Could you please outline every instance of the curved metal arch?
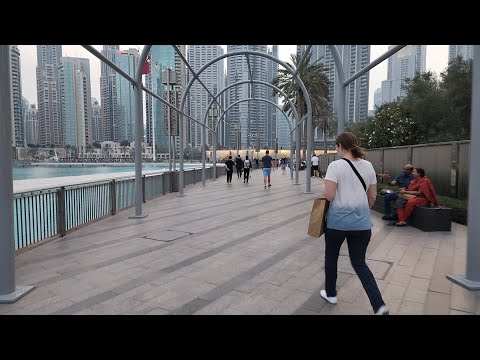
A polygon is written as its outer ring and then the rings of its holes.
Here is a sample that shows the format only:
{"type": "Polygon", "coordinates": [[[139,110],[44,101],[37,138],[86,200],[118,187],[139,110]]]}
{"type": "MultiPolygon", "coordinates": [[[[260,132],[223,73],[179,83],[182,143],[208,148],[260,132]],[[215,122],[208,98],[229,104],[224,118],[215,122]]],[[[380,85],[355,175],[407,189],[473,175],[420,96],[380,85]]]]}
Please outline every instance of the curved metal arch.
{"type": "MultiPolygon", "coordinates": [[[[305,120],[306,116],[305,116],[300,119],[297,112],[295,108],[288,97],[285,98],[289,101],[291,105],[291,109],[294,113],[295,119],[295,125],[292,130],[290,121],[286,118],[290,128],[290,134],[292,135],[293,131],[297,129],[301,123],[305,120]]],[[[238,101],[227,108],[218,120],[216,124],[214,124],[214,129],[215,135],[217,132],[217,128],[221,118],[225,115],[227,111],[235,105],[239,103],[238,101]]],[[[295,153],[298,154],[300,153],[300,134],[298,131],[296,138],[295,145],[296,143],[296,148],[295,153]]],[[[299,169],[300,164],[300,160],[299,156],[296,156],[295,165],[296,163],[296,169],[299,169]]],[[[242,82],[236,82],[225,89],[230,88],[236,85],[251,81],[240,81],[242,82]]],[[[297,170],[296,174],[296,178],[295,185],[299,185],[299,174],[297,170]]],[[[266,83],[273,88],[278,88],[272,84],[266,83]]],[[[285,96],[282,90],[278,89],[281,93],[285,96]]],[[[251,98],[254,100],[261,100],[256,98],[255,99],[251,98]]],[[[293,139],[292,141],[291,141],[293,146],[293,139]]],[[[283,110],[280,111],[284,112],[283,110]]]]}
{"type": "MultiPolygon", "coordinates": [[[[289,118],[287,116],[287,120],[290,130],[290,134],[297,128],[300,120],[297,112],[291,101],[285,93],[281,89],[274,85],[264,81],[249,79],[251,80],[244,80],[236,82],[228,86],[218,93],[210,102],[205,111],[203,122],[203,128],[201,128],[201,140],[202,162],[202,185],[205,185],[206,173],[205,159],[206,153],[205,143],[206,143],[205,137],[206,133],[205,129],[208,128],[213,132],[214,137],[218,135],[217,127],[220,120],[215,124],[213,124],[213,130],[206,126],[207,119],[209,111],[214,102],[218,103],[217,97],[218,98],[228,90],[235,86],[247,83],[252,85],[255,83],[262,84],[273,89],[277,90],[280,94],[284,96],[286,100],[290,103],[291,108],[294,113],[296,124],[292,131],[292,126],[289,118]]],[[[213,167],[214,175],[214,179],[216,179],[216,163],[213,167]]],[[[222,109],[224,115],[230,107],[226,110],[222,109]]],[[[280,109],[282,112],[284,111],[280,109]]],[[[214,158],[216,159],[216,155],[214,158]]]]}
{"type": "MultiPolygon", "coordinates": [[[[216,130],[221,120],[228,111],[230,109],[236,105],[243,102],[250,101],[260,101],[268,103],[273,105],[279,109],[285,117],[289,126],[290,130],[290,140],[291,144],[290,153],[290,160],[293,161],[293,131],[295,128],[292,129],[291,121],[285,111],[277,104],[269,100],[261,98],[245,98],[247,99],[242,99],[230,105],[220,117],[214,127],[216,134],[216,130]]],[[[214,147],[212,161],[213,159],[213,168],[216,169],[216,140],[214,140],[214,147]]],[[[296,184],[298,184],[299,166],[299,162],[296,161],[296,184]]],[[[299,159],[299,142],[298,144],[296,154],[296,160],[299,159]]],[[[291,179],[293,179],[293,168],[294,167],[290,166],[291,179]]]]}
{"type": "Polygon", "coordinates": [[[344,69],[339,52],[336,45],[328,45],[334,59],[336,71],[337,71],[337,83],[335,87],[337,92],[339,96],[337,97],[338,101],[337,108],[338,117],[337,132],[339,134],[344,132],[345,124],[345,99],[346,89],[344,85],[345,79],[344,69]]]}
{"type": "MultiPolygon", "coordinates": [[[[288,97],[281,89],[274,85],[260,80],[243,80],[229,85],[220,91],[216,96],[217,98],[219,97],[228,90],[236,86],[247,83],[255,83],[262,84],[268,87],[272,88],[276,90],[282,95],[285,97],[285,98],[289,103],[291,107],[294,112],[294,115],[297,120],[297,122],[300,120],[297,112],[291,101],[288,97]]],[[[208,112],[212,105],[213,105],[214,99],[212,99],[212,100],[208,105],[206,109],[203,123],[206,124],[208,112]]],[[[224,110],[225,113],[228,110],[224,110]]],[[[215,130],[215,125],[214,128],[215,130]]]]}
{"type": "MultiPolygon", "coordinates": [[[[180,163],[180,172],[178,182],[178,196],[183,196],[184,178],[184,170],[183,165],[184,161],[183,156],[184,155],[183,148],[183,112],[187,95],[194,82],[206,68],[218,61],[228,57],[243,55],[253,55],[266,58],[275,62],[283,66],[292,76],[298,84],[302,91],[305,97],[307,108],[307,158],[311,158],[312,148],[311,132],[313,131],[312,126],[312,108],[309,94],[303,82],[296,72],[289,65],[269,54],[253,51],[240,51],[221,55],[210,61],[206,64],[196,73],[196,77],[192,78],[185,89],[183,94],[180,108],[182,111],[179,117],[179,136],[181,145],[179,149],[180,163]]],[[[306,189],[305,193],[311,193],[311,178],[307,176],[306,183],[306,189]]],[[[311,163],[307,161],[307,174],[311,173],[311,163]]]]}

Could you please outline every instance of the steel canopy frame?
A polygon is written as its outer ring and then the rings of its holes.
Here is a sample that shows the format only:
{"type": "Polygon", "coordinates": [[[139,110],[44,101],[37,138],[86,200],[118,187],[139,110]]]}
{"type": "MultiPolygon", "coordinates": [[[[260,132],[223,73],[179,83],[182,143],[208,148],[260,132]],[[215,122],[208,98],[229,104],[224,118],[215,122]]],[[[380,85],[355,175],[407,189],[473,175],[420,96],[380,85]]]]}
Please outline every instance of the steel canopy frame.
{"type": "MultiPolygon", "coordinates": [[[[232,103],[220,117],[215,125],[215,129],[216,131],[220,122],[224,119],[226,114],[231,108],[240,103],[254,101],[259,101],[268,103],[278,108],[282,113],[286,119],[289,126],[290,132],[290,139],[291,143],[290,152],[290,158],[292,162],[293,156],[293,144],[294,146],[293,137],[293,131],[296,129],[292,127],[290,120],[284,110],[277,104],[269,100],[261,98],[245,98],[247,99],[242,99],[232,103]]],[[[296,181],[295,185],[298,185],[298,176],[299,168],[296,164],[296,181]]],[[[293,179],[293,168],[294,167],[290,166],[291,179],[293,179]]],[[[214,152],[214,164],[212,165],[216,166],[216,155],[214,152]]],[[[299,157],[299,148],[296,154],[296,161],[299,157]]],[[[216,141],[214,141],[214,147],[216,150],[216,141]]]]}
{"type": "MultiPolygon", "coordinates": [[[[269,59],[283,66],[295,79],[305,96],[307,107],[307,157],[311,157],[312,147],[311,134],[313,130],[312,127],[312,111],[310,97],[302,81],[295,71],[287,64],[271,55],[254,51],[239,51],[221,55],[210,61],[201,68],[189,82],[183,93],[180,108],[182,111],[179,117],[179,134],[181,145],[179,150],[180,164],[180,172],[178,182],[179,182],[178,187],[179,192],[176,196],[184,196],[183,191],[184,184],[183,149],[183,112],[187,95],[195,80],[199,78],[200,74],[212,64],[225,58],[242,55],[247,56],[257,56],[269,59]]],[[[305,193],[311,193],[311,178],[307,177],[305,193]]],[[[307,172],[309,173],[311,169],[311,163],[307,161],[307,172]]]]}
{"type": "MultiPolygon", "coordinates": [[[[270,83],[259,80],[242,80],[229,85],[220,91],[216,96],[217,98],[224,94],[225,92],[234,87],[243,84],[250,83],[257,84],[261,84],[276,90],[283,96],[285,97],[286,101],[290,104],[291,108],[294,113],[296,123],[297,125],[300,121],[298,114],[293,104],[286,94],[278,87],[270,83]]],[[[216,99],[212,99],[208,105],[206,109],[204,118],[202,123],[206,124],[208,112],[216,99]]],[[[216,155],[214,151],[213,156],[214,164],[213,162],[214,175],[214,179],[216,174],[216,155]]],[[[292,130],[291,124],[289,119],[287,117],[289,126],[291,132],[298,128],[295,126],[292,130]]],[[[202,181],[204,184],[204,171],[203,169],[206,165],[202,164],[202,181]]],[[[215,125],[214,133],[217,137],[218,132],[215,125]]],[[[296,178],[296,185],[298,185],[298,173],[296,178]]],[[[293,171],[291,171],[291,177],[293,180],[293,171]]],[[[216,138],[214,143],[216,151],[216,138]]],[[[292,140],[291,147],[295,144],[292,140]]],[[[297,173],[299,164],[296,165],[297,173]]],[[[290,165],[291,170],[294,168],[290,165]]],[[[223,112],[226,113],[228,109],[223,112]]],[[[284,113],[283,109],[280,110],[284,113]]],[[[291,156],[291,162],[293,159],[291,156]]],[[[226,120],[223,121],[226,123],[226,120]]]]}

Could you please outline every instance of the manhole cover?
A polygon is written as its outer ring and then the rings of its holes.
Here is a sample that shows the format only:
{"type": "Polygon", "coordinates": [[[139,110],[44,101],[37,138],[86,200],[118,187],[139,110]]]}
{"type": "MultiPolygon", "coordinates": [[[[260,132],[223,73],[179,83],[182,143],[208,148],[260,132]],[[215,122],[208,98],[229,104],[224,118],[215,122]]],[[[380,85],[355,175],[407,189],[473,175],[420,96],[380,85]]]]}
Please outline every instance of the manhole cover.
{"type": "Polygon", "coordinates": [[[163,230],[158,232],[150,234],[146,236],[143,236],[143,238],[157,241],[168,242],[182,238],[193,234],[189,232],[185,232],[170,230],[163,230]]]}

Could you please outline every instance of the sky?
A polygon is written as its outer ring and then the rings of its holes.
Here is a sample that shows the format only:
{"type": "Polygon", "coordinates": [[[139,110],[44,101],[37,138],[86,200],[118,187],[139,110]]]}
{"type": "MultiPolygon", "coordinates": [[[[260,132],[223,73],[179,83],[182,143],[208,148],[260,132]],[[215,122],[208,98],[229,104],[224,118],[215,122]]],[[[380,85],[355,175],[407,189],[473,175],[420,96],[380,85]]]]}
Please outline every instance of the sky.
{"type": "MultiPolygon", "coordinates": [[[[35,45],[18,45],[21,56],[22,90],[23,96],[31,103],[37,104],[36,89],[36,66],[37,62],[35,45]]],[[[90,59],[90,75],[92,86],[91,90],[92,96],[100,100],[100,60],[79,45],[62,45],[63,56],[78,57],[90,59]]],[[[432,71],[439,75],[446,68],[448,61],[448,45],[428,45],[427,50],[426,65],[427,71],[432,71]]],[[[369,96],[369,109],[373,109],[373,98],[375,90],[381,86],[381,82],[387,78],[387,59],[370,71],[369,96]]],[[[290,62],[290,54],[296,53],[296,45],[279,45],[279,57],[281,61],[290,62]]],[[[374,60],[387,51],[389,45],[371,45],[371,52],[370,61],[374,60]]],[[[130,47],[142,49],[144,45],[120,45],[120,49],[126,49],[130,47]]],[[[98,50],[102,50],[102,45],[92,45],[98,50]]],[[[226,46],[222,45],[226,50],[226,46]]]]}

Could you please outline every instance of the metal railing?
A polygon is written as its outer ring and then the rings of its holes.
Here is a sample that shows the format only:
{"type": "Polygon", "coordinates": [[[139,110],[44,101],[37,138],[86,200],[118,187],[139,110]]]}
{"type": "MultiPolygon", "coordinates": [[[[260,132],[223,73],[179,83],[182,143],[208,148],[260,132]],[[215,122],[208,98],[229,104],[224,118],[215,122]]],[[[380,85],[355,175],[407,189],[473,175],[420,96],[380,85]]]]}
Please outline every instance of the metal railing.
{"type": "MultiPolygon", "coordinates": [[[[135,176],[130,176],[107,181],[101,181],[14,194],[13,204],[14,214],[14,233],[15,249],[18,250],[57,236],[65,236],[67,232],[72,231],[84,225],[108,216],[114,215],[119,211],[135,205],[135,176]]],[[[177,192],[179,171],[174,171],[155,174],[143,175],[142,187],[143,203],[171,192],[177,192]]],[[[185,173],[185,185],[196,184],[201,177],[201,169],[188,169],[185,173]]],[[[217,171],[217,178],[225,174],[225,168],[218,166],[217,171]]],[[[213,170],[208,168],[207,178],[213,178],[213,170]]]]}

